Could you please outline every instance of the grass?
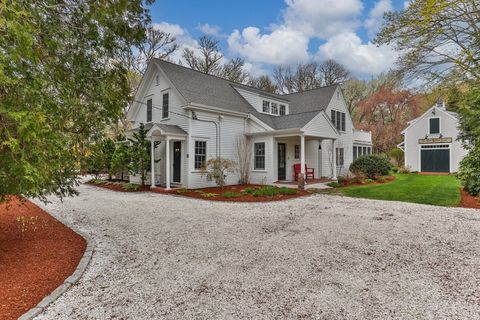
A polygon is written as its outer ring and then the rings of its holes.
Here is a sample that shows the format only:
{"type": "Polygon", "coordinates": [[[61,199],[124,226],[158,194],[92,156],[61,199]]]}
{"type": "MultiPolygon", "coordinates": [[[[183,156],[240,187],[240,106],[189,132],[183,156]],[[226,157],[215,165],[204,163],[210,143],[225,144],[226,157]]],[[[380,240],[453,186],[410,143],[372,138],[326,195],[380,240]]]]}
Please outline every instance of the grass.
{"type": "Polygon", "coordinates": [[[451,175],[438,176],[434,175],[408,174],[395,174],[396,179],[389,183],[347,187],[338,189],[338,191],[348,196],[354,197],[383,200],[391,200],[451,207],[457,207],[461,200],[460,191],[460,183],[456,177],[451,175]]]}

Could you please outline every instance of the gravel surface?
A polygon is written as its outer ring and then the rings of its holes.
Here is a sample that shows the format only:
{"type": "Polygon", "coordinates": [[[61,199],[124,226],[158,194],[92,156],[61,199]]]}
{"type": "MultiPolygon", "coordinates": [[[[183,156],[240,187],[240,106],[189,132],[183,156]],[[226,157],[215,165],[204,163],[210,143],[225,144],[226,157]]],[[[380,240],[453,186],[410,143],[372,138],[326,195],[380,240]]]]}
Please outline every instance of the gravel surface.
{"type": "Polygon", "coordinates": [[[375,201],[325,195],[319,195],[282,202],[251,204],[213,202],[149,193],[123,193],[82,185],[79,197],[65,199],[63,203],[55,199],[45,209],[61,220],[73,223],[95,240],[96,248],[91,263],[81,280],[36,319],[480,319],[480,210],[448,208],[393,202],[375,201]]]}

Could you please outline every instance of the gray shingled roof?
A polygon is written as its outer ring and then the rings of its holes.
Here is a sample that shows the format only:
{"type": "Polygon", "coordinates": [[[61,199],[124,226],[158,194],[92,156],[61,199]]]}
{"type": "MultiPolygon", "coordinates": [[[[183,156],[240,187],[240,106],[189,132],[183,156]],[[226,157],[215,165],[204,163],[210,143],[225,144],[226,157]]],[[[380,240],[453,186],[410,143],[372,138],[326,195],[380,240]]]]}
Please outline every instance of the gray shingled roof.
{"type": "Polygon", "coordinates": [[[298,93],[289,94],[284,96],[286,98],[290,101],[290,112],[295,113],[304,112],[308,112],[316,110],[325,110],[332,98],[338,85],[330,85],[332,86],[323,87],[298,93]]]}
{"type": "Polygon", "coordinates": [[[273,94],[268,92],[241,84],[236,83],[216,76],[210,75],[166,61],[156,59],[156,61],[176,88],[188,103],[196,103],[233,111],[248,113],[253,115],[274,129],[301,128],[306,124],[317,114],[321,111],[325,110],[335,91],[336,86],[325,87],[304,92],[286,95],[273,94]],[[289,102],[291,114],[286,116],[270,116],[259,112],[252,106],[233,88],[236,87],[256,92],[262,95],[289,102]]]}
{"type": "Polygon", "coordinates": [[[146,123],[144,126],[144,127],[147,132],[155,125],[168,134],[187,135],[187,132],[186,132],[178,126],[176,125],[172,125],[157,123],[146,123]]]}

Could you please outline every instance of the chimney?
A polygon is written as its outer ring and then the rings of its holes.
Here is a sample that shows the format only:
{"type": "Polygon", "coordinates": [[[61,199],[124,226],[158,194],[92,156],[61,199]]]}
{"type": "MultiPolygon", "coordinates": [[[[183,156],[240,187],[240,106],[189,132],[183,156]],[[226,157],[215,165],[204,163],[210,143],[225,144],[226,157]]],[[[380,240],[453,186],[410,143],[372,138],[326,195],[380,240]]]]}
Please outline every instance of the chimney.
{"type": "Polygon", "coordinates": [[[446,109],[444,100],[442,99],[444,98],[439,98],[439,100],[437,102],[437,108],[444,110],[446,109]]]}

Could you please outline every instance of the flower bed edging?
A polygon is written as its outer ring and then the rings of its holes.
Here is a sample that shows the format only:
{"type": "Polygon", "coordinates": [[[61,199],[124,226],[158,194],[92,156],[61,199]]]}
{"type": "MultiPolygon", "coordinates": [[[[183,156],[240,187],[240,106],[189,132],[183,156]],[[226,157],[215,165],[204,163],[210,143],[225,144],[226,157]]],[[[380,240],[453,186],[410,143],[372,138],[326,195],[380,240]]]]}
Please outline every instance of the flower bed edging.
{"type": "Polygon", "coordinates": [[[94,249],[94,243],[91,237],[84,233],[74,226],[66,222],[62,221],[60,222],[71,229],[85,239],[87,243],[87,245],[84,253],[78,264],[78,265],[73,274],[66,278],[63,283],[48,295],[45,297],[35,306],[18,318],[20,320],[30,320],[37,316],[44,311],[44,309],[54,302],[74,284],[77,283],[85,271],[89,264],[93,255],[94,249]]]}

